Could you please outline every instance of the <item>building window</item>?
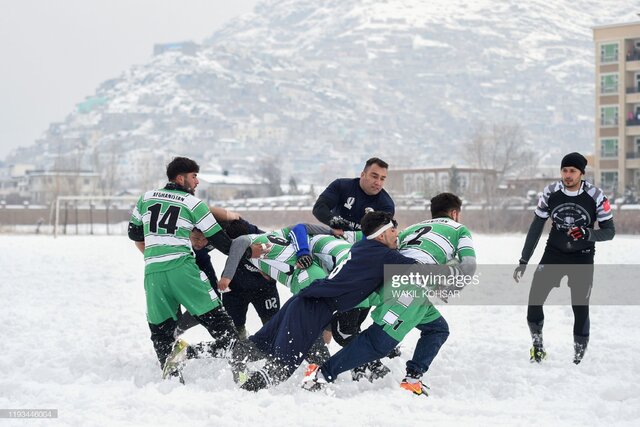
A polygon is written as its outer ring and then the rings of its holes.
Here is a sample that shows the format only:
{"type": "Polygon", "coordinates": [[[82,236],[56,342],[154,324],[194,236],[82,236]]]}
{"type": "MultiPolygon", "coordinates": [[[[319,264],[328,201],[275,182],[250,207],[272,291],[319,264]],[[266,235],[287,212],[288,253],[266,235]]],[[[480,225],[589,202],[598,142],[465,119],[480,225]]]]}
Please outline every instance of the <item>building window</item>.
{"type": "Polygon", "coordinates": [[[601,107],[600,116],[601,126],[618,126],[618,106],[608,106],[606,107],[601,107]]]}
{"type": "Polygon", "coordinates": [[[615,190],[617,186],[618,176],[618,171],[610,171],[606,172],[602,171],[601,174],[601,187],[606,191],[611,191],[615,190]]]}
{"type": "Polygon", "coordinates": [[[618,139],[601,139],[601,158],[610,158],[618,156],[618,139]]]}
{"type": "Polygon", "coordinates": [[[602,74],[600,80],[600,94],[616,94],[618,91],[618,74],[602,74]]]}
{"type": "Polygon", "coordinates": [[[607,63],[618,62],[618,52],[619,48],[617,42],[612,44],[602,44],[600,48],[600,63],[607,63]]]}
{"type": "Polygon", "coordinates": [[[635,140],[634,149],[635,153],[640,153],[640,137],[636,137],[635,140]]]}

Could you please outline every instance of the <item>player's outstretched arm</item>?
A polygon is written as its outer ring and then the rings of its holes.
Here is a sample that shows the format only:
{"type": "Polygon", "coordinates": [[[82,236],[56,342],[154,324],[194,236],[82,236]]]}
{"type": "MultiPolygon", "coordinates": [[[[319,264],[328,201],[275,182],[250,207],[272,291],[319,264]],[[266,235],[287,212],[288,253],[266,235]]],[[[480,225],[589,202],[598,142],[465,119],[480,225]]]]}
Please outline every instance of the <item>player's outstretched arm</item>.
{"type": "Polygon", "coordinates": [[[247,236],[240,236],[232,241],[226,263],[222,275],[223,278],[232,279],[242,258],[246,256],[247,251],[250,250],[251,242],[251,238],[247,236]]]}

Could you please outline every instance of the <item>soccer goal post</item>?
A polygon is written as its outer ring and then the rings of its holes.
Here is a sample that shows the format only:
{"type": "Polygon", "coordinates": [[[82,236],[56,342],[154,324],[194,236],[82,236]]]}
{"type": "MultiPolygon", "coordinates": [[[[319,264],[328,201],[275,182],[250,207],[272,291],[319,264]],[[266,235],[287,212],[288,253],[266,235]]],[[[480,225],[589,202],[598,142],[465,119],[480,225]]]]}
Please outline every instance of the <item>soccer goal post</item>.
{"type": "MultiPolygon", "coordinates": [[[[93,219],[92,217],[94,202],[102,202],[105,206],[106,214],[107,230],[109,225],[109,219],[108,214],[110,205],[114,203],[136,203],[139,197],[131,196],[86,196],[70,195],[68,196],[58,196],[55,201],[54,210],[53,233],[54,238],[58,236],[59,231],[60,215],[60,207],[61,203],[73,203],[76,207],[81,203],[87,203],[90,207],[91,224],[93,227],[93,219]]],[[[65,209],[65,216],[68,210],[69,209],[65,209]]],[[[65,219],[65,227],[67,223],[65,219]]],[[[76,222],[77,220],[77,213],[76,215],[76,222]]]]}

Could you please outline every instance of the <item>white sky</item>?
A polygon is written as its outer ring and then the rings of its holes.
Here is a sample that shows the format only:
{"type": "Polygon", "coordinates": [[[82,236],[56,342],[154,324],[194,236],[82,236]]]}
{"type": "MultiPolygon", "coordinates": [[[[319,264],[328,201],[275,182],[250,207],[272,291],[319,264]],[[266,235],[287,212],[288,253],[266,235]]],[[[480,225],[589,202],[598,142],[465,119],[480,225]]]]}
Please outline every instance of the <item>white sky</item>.
{"type": "Polygon", "coordinates": [[[4,158],[14,147],[29,145],[47,129],[49,123],[63,120],[76,104],[92,93],[102,81],[117,76],[131,65],[146,62],[151,56],[154,43],[188,40],[200,42],[231,18],[251,11],[258,0],[51,0],[0,0],[0,37],[2,41],[0,75],[0,160],[4,158]]]}

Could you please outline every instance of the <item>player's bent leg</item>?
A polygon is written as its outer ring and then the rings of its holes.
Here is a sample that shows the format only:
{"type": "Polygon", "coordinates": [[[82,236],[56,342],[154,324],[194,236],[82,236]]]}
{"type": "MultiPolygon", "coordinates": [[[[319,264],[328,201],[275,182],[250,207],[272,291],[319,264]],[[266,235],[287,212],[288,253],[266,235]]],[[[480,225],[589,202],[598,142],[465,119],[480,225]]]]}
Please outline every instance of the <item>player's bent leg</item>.
{"type": "Polygon", "coordinates": [[[186,310],[184,312],[180,311],[177,312],[178,321],[177,322],[176,332],[176,336],[180,336],[189,329],[199,324],[198,320],[186,310]]]}
{"type": "Polygon", "coordinates": [[[339,374],[380,358],[388,354],[399,342],[388,335],[381,326],[374,323],[368,328],[360,334],[355,337],[349,344],[334,355],[320,368],[323,375],[329,382],[335,381],[339,374]]]}
{"type": "Polygon", "coordinates": [[[431,322],[417,325],[416,328],[421,331],[421,335],[417,343],[412,359],[406,362],[406,367],[407,375],[418,379],[426,372],[437,355],[440,349],[449,336],[449,328],[445,318],[441,316],[431,322]]]}
{"type": "Polygon", "coordinates": [[[319,366],[329,359],[331,355],[321,334],[313,344],[308,353],[306,357],[307,362],[311,364],[315,364],[319,366]]]}

